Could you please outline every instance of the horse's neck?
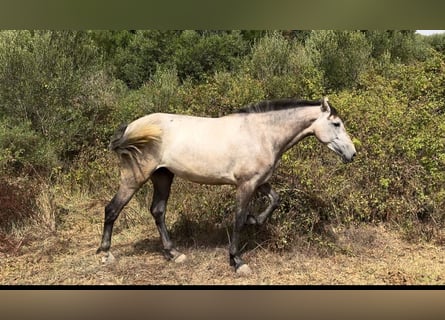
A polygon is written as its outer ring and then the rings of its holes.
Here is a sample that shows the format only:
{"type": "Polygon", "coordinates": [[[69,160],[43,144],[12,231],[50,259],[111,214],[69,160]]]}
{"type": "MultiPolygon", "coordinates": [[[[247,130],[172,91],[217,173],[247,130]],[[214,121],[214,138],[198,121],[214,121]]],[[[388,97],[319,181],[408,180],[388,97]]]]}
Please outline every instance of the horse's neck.
{"type": "Polygon", "coordinates": [[[301,108],[290,109],[281,111],[275,114],[270,113],[269,132],[279,153],[283,153],[305,137],[312,134],[312,133],[309,129],[314,120],[317,119],[320,114],[319,108],[309,107],[311,108],[305,108],[301,107],[301,108]]]}

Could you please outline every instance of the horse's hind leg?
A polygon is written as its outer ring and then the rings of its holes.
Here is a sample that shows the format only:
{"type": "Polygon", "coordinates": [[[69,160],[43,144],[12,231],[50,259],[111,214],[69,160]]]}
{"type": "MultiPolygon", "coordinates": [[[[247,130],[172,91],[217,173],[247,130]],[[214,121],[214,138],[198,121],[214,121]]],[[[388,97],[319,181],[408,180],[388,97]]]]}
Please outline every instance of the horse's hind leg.
{"type": "Polygon", "coordinates": [[[170,239],[165,223],[165,217],[166,207],[170,192],[171,185],[173,180],[174,174],[166,168],[160,168],[153,173],[151,177],[154,189],[152,203],[150,209],[151,213],[153,216],[160,235],[163,246],[164,253],[167,259],[177,262],[181,262],[185,260],[186,256],[175,249],[171,240],[170,239]]]}
{"type": "Polygon", "coordinates": [[[268,196],[270,200],[270,203],[268,207],[262,212],[257,216],[254,216],[249,214],[246,221],[246,224],[258,224],[260,225],[264,223],[264,222],[271,213],[278,207],[279,201],[279,196],[273,189],[269,183],[265,183],[263,184],[257,188],[258,191],[263,194],[268,196]]]}
{"type": "Polygon", "coordinates": [[[105,215],[103,232],[101,244],[96,253],[106,252],[108,255],[111,244],[111,240],[112,232],[115,220],[117,219],[124,206],[129,202],[135,193],[140,187],[140,184],[134,185],[130,185],[121,183],[118,191],[116,194],[105,208],[105,215]]]}
{"type": "Polygon", "coordinates": [[[131,158],[123,158],[121,165],[121,179],[118,191],[109,203],[105,208],[105,214],[103,232],[101,243],[96,253],[104,252],[107,253],[106,260],[104,261],[112,260],[112,255],[110,255],[109,251],[111,244],[111,240],[114,223],[117,218],[124,207],[131,199],[133,196],[148,179],[154,169],[156,164],[153,162],[146,162],[144,166],[134,163],[131,158]]]}

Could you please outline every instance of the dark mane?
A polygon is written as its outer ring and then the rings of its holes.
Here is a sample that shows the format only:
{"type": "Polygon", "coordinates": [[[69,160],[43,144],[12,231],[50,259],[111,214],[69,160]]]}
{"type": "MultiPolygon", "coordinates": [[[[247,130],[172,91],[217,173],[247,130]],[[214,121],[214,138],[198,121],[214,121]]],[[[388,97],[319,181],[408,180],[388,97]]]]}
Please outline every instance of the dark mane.
{"type": "MultiPolygon", "coordinates": [[[[279,99],[275,100],[265,100],[255,104],[250,104],[240,109],[235,113],[262,113],[276,111],[284,110],[306,106],[321,106],[321,100],[308,100],[286,99],[279,99]]],[[[335,108],[329,103],[331,110],[331,115],[337,116],[337,112],[335,108]]]]}
{"type": "Polygon", "coordinates": [[[237,113],[262,113],[267,112],[284,110],[298,107],[307,106],[321,106],[321,100],[314,100],[310,101],[308,100],[286,99],[279,99],[277,100],[267,100],[254,104],[248,105],[238,110],[237,113]]]}

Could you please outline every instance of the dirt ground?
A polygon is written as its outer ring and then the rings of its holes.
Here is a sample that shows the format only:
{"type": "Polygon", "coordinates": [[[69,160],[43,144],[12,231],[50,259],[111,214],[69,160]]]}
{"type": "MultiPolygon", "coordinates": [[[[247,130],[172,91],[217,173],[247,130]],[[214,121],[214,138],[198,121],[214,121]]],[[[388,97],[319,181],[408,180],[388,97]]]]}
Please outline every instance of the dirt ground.
{"type": "Polygon", "coordinates": [[[315,251],[296,244],[294,249],[282,252],[274,252],[259,245],[246,251],[243,256],[253,272],[248,276],[238,276],[228,264],[227,244],[207,245],[201,241],[192,246],[179,246],[180,250],[188,256],[184,263],[167,262],[160,251],[160,241],[154,223],[147,218],[148,224],[117,229],[113,237],[112,253],[116,258],[115,264],[102,264],[101,255],[95,253],[100,241],[102,225],[102,205],[92,205],[82,214],[68,214],[62,226],[49,235],[29,237],[15,243],[13,249],[8,252],[0,252],[0,285],[11,285],[34,284],[41,285],[207,285],[402,285],[445,284],[445,249],[429,243],[409,243],[403,240],[393,231],[389,231],[386,227],[365,225],[344,230],[334,230],[337,238],[337,246],[342,248],[334,253],[321,255],[315,251]]]}

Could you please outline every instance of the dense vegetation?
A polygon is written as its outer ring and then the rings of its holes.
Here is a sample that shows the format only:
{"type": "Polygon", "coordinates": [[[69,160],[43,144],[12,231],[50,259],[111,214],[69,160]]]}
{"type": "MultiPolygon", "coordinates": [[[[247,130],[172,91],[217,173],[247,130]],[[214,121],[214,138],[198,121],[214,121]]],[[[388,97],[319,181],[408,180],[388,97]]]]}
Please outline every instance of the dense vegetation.
{"type": "MultiPolygon", "coordinates": [[[[286,248],[297,235],[323,242],[324,226],[336,224],[387,222],[399,227],[411,239],[437,240],[435,234],[445,223],[443,212],[445,201],[445,37],[441,35],[426,37],[407,31],[149,31],[0,31],[0,236],[21,233],[28,220],[36,221],[54,231],[75,193],[96,199],[108,200],[117,188],[117,163],[106,147],[113,132],[121,123],[127,123],[142,115],[157,111],[221,117],[246,104],[266,99],[289,97],[317,99],[326,94],[339,111],[358,149],[356,161],[349,165],[342,165],[335,155],[313,139],[306,140],[284,155],[282,163],[272,182],[282,197],[282,204],[268,225],[256,230],[258,237],[264,236],[274,248],[286,248]]],[[[171,227],[178,235],[192,235],[197,224],[209,226],[232,220],[227,213],[233,204],[232,189],[193,186],[177,179],[177,193],[168,210],[179,214],[171,227]]],[[[135,200],[145,204],[144,194],[151,192],[144,190],[135,200]]],[[[264,199],[257,199],[254,206],[260,207],[264,199]]]]}

